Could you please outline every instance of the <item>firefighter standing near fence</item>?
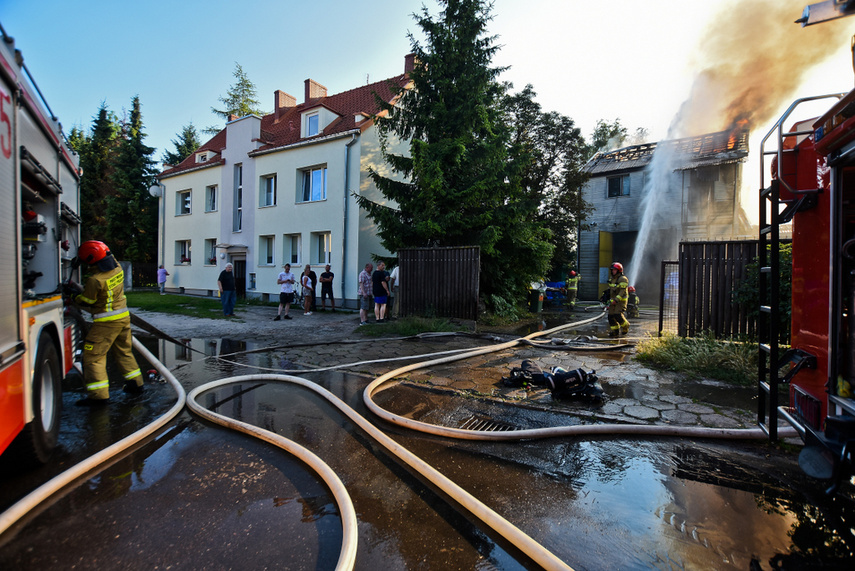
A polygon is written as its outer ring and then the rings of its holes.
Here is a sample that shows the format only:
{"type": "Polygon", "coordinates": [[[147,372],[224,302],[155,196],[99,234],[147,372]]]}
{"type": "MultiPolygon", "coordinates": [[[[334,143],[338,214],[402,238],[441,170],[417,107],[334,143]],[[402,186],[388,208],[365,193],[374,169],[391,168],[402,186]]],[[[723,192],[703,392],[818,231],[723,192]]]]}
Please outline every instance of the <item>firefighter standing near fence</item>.
{"type": "Polygon", "coordinates": [[[112,354],[125,381],[124,390],[129,393],[142,391],[144,381],[139,367],[132,353],[132,342],[129,312],[124,291],[124,273],[106,245],[99,241],[86,241],[78,248],[77,261],[88,264],[94,272],[87,279],[83,288],[71,281],[67,285],[74,293],[73,300],[93,313],[93,324],[85,339],[83,355],[83,365],[87,396],[80,404],[101,404],[109,401],[109,380],[106,367],[107,352],[112,354]]]}
{"type": "Polygon", "coordinates": [[[578,289],[578,284],[581,279],[581,275],[577,274],[577,272],[571,270],[569,276],[566,281],[566,303],[572,308],[574,307],[576,302],[578,289]]]}
{"type": "Polygon", "coordinates": [[[610,277],[607,285],[610,297],[610,302],[608,307],[609,335],[613,337],[627,334],[629,329],[629,323],[625,315],[627,307],[628,295],[628,279],[623,273],[623,267],[621,263],[615,262],[610,266],[610,277]]]}

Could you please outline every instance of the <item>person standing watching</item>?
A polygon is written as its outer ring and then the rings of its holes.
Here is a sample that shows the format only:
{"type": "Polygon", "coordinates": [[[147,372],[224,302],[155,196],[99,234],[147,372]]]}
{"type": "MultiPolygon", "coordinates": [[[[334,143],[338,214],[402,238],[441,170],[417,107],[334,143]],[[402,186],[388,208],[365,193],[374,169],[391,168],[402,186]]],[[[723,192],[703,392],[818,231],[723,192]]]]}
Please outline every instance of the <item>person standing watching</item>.
{"type": "Polygon", "coordinates": [[[277,283],[280,287],[278,314],[273,321],[278,321],[283,318],[288,320],[292,319],[289,315],[290,304],[293,302],[294,296],[295,275],[290,271],[291,267],[290,264],[285,264],[277,279],[277,283]],[[284,316],[281,314],[284,306],[284,316]]]}
{"type": "Polygon", "coordinates": [[[160,295],[165,295],[165,286],[166,278],[169,274],[162,263],[157,270],[157,281],[160,295]]]}
{"type": "Polygon", "coordinates": [[[360,325],[367,325],[368,311],[370,311],[370,305],[373,292],[372,276],[373,266],[371,263],[367,263],[358,277],[358,291],[360,306],[360,325]]]}
{"type": "Polygon", "coordinates": [[[321,273],[319,280],[321,284],[322,311],[326,311],[326,298],[329,297],[331,304],[331,308],[332,312],[335,312],[335,300],[333,292],[333,285],[334,273],[330,272],[331,267],[328,263],[325,267],[325,271],[321,273]]]}
{"type": "Polygon", "coordinates": [[[308,274],[311,279],[312,284],[311,287],[311,302],[310,311],[312,312],[316,311],[316,290],[318,283],[317,274],[308,265],[305,267],[309,270],[308,274]]]}
{"type": "Polygon", "coordinates": [[[227,263],[218,278],[218,289],[220,294],[223,311],[225,316],[234,316],[233,312],[236,302],[236,293],[235,280],[233,272],[233,263],[227,263]]]}
{"type": "Polygon", "coordinates": [[[87,395],[79,404],[90,405],[107,403],[109,398],[109,379],[106,366],[107,352],[112,354],[125,381],[124,388],[125,392],[138,393],[142,391],[144,382],[140,369],[133,355],[130,316],[124,292],[124,273],[104,242],[89,240],[79,246],[76,263],[83,262],[89,265],[94,271],[87,279],[83,288],[74,282],[68,282],[67,287],[75,294],[72,298],[74,302],[87,308],[92,313],[93,324],[86,336],[83,353],[83,369],[87,395]]]}
{"type": "Polygon", "coordinates": [[[389,284],[388,286],[389,275],[385,270],[385,263],[381,261],[372,275],[372,283],[374,294],[375,309],[374,307],[376,322],[381,323],[386,322],[386,306],[389,294],[389,284]]]}
{"type": "Polygon", "coordinates": [[[621,263],[615,262],[610,267],[610,277],[608,283],[608,290],[610,294],[610,303],[608,309],[608,318],[610,331],[608,335],[615,337],[628,334],[630,324],[625,316],[628,299],[628,279],[623,273],[623,267],[621,263]]]}
{"type": "Polygon", "coordinates": [[[312,314],[311,309],[313,298],[313,281],[311,277],[312,272],[307,264],[301,277],[302,294],[304,299],[304,315],[307,316],[312,314]]]}
{"type": "Polygon", "coordinates": [[[400,288],[400,282],[399,271],[400,265],[397,265],[392,271],[390,275],[390,279],[389,283],[391,291],[391,295],[388,306],[387,311],[391,318],[397,318],[400,313],[400,300],[399,296],[400,288]]]}

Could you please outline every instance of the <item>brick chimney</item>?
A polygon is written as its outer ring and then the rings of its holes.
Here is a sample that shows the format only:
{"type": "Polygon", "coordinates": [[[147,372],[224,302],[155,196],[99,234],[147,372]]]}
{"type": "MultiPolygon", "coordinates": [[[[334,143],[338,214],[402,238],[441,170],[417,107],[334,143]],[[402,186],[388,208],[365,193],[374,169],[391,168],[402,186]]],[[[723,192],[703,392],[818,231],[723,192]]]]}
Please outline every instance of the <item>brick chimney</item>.
{"type": "Polygon", "coordinates": [[[296,107],[296,99],[295,97],[280,90],[276,90],[274,93],[274,109],[275,117],[273,121],[278,122],[281,116],[290,108],[296,107]]]}
{"type": "Polygon", "coordinates": [[[416,54],[411,53],[405,56],[405,65],[404,74],[408,74],[414,70],[416,59],[416,54]]]}
{"type": "Polygon", "coordinates": [[[228,118],[228,122],[231,122],[236,120],[239,118],[238,115],[234,114],[230,114],[228,118]]]}
{"type": "Polygon", "coordinates": [[[324,86],[311,79],[305,79],[305,96],[304,103],[305,103],[312,99],[327,97],[327,88],[324,86]]]}

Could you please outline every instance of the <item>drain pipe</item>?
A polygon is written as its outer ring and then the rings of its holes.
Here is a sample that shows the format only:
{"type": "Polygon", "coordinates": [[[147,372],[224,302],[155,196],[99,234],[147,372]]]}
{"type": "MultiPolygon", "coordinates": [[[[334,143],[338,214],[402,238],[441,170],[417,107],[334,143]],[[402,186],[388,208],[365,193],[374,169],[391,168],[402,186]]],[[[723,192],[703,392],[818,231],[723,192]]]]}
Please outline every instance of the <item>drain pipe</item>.
{"type": "Polygon", "coordinates": [[[345,263],[347,259],[347,244],[348,222],[349,190],[349,185],[350,153],[351,147],[358,141],[358,134],[352,133],[350,141],[345,144],[345,150],[344,169],[345,173],[344,182],[344,195],[341,254],[341,272],[342,278],[338,281],[341,285],[341,302],[343,308],[345,301],[345,292],[347,280],[345,278],[347,274],[345,263]]]}
{"type": "MultiPolygon", "coordinates": [[[[117,461],[120,454],[153,434],[173,419],[184,407],[185,391],[179,382],[166,367],[135,338],[133,338],[133,346],[172,386],[176,393],[176,403],[165,413],[153,422],[56,476],[14,504],[0,515],[0,536],[27,514],[36,515],[49,506],[41,505],[76,480],[99,468],[103,469],[117,461]]],[[[64,492],[71,492],[71,487],[64,492]]],[[[63,496],[57,496],[56,501],[63,496]]]]}

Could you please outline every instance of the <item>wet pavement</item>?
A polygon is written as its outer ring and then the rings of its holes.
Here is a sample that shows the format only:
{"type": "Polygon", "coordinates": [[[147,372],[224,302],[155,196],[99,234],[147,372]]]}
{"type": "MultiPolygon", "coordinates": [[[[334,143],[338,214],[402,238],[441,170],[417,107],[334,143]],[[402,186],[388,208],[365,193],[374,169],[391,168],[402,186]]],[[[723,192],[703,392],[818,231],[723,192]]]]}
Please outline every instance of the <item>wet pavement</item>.
{"type": "MultiPolygon", "coordinates": [[[[772,569],[774,562],[823,561],[827,568],[844,568],[855,548],[852,494],[828,500],[799,470],[793,450],[763,443],[600,437],[501,443],[456,441],[421,435],[372,418],[372,422],[532,536],[575,569],[747,569],[753,560],[759,569],[772,569]]],[[[316,477],[282,452],[199,420],[186,411],[155,438],[46,507],[10,538],[0,538],[0,569],[242,569],[328,569],[334,565],[341,536],[337,507],[316,477]]],[[[380,404],[399,414],[447,426],[459,426],[471,418],[488,419],[516,429],[603,421],[696,426],[752,427],[753,391],[651,370],[632,361],[631,350],[576,351],[561,342],[549,347],[522,346],[405,374],[400,384],[377,395],[380,404]],[[525,358],[547,367],[596,369],[607,395],[605,403],[554,401],[545,389],[527,391],[502,385],[500,378],[525,358]]],[[[207,392],[199,401],[300,442],[332,466],[351,493],[360,523],[356,569],[515,569],[536,567],[503,541],[473,524],[428,483],[396,462],[332,407],[307,390],[272,382],[253,382],[207,392]]],[[[225,376],[361,362],[347,370],[301,374],[331,391],[368,418],[361,391],[373,377],[403,364],[365,361],[490,345],[502,340],[458,336],[409,340],[375,339],[362,343],[268,348],[234,339],[192,339],[196,354],[163,341],[146,341],[188,389],[225,376]],[[204,356],[248,350],[259,351],[218,360],[204,356]]],[[[66,406],[61,450],[56,463],[22,477],[3,472],[2,506],[68,464],[119,438],[172,406],[171,389],[155,383],[137,400],[119,394],[108,410],[95,411],[66,406]]],[[[566,339],[597,334],[603,322],[561,335],[566,339]]]]}

